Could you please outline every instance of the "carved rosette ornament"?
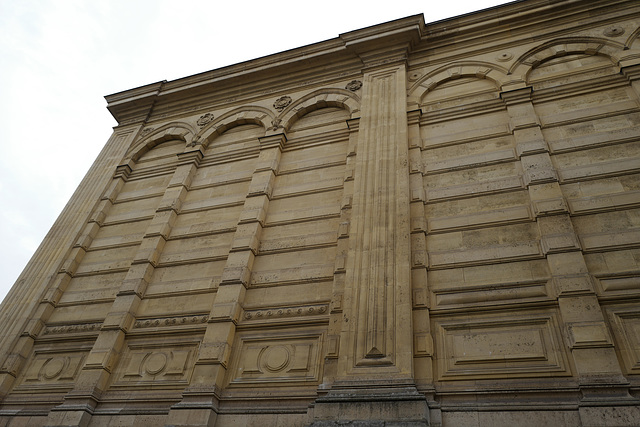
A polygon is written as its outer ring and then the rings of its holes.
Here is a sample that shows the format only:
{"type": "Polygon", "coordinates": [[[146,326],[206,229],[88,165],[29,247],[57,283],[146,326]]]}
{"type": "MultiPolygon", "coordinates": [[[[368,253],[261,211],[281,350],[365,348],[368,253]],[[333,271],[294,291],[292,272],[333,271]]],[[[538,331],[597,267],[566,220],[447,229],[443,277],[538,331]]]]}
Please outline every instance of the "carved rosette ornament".
{"type": "Polygon", "coordinates": [[[141,136],[145,136],[147,135],[155,129],[152,127],[146,127],[148,128],[144,128],[141,132],[141,136]]]}
{"type": "Polygon", "coordinates": [[[292,98],[288,96],[283,96],[279,98],[274,102],[273,107],[280,112],[284,110],[285,108],[291,104],[292,100],[292,98]]]}
{"type": "Polygon", "coordinates": [[[358,80],[353,80],[345,86],[345,90],[346,89],[354,92],[358,90],[362,87],[362,82],[358,80]]]}
{"type": "Polygon", "coordinates": [[[206,125],[211,122],[214,118],[214,115],[211,113],[207,113],[203,115],[202,115],[196,122],[199,127],[202,127],[206,125]]]}

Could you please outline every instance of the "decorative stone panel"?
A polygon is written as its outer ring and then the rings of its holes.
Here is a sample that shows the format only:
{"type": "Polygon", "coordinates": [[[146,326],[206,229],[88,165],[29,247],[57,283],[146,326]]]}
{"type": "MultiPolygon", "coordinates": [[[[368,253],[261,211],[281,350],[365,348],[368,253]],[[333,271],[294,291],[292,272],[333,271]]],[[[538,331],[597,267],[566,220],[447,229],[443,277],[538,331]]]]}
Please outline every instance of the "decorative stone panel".
{"type": "Polygon", "coordinates": [[[516,316],[508,316],[492,319],[462,317],[453,319],[436,321],[435,334],[437,345],[437,371],[440,380],[458,380],[523,377],[537,377],[541,375],[562,376],[570,374],[562,347],[555,313],[529,313],[516,316]]]}
{"type": "Polygon", "coordinates": [[[32,389],[37,389],[42,390],[49,389],[64,388],[72,386],[77,376],[83,365],[86,355],[86,351],[48,352],[42,352],[36,351],[29,363],[24,375],[19,385],[15,390],[32,389]]]}
{"type": "Polygon", "coordinates": [[[253,332],[241,334],[236,344],[237,351],[230,372],[230,386],[239,385],[261,385],[270,386],[289,383],[316,383],[320,381],[321,352],[321,341],[322,335],[318,333],[287,336],[264,336],[264,333],[253,332]]]}
{"type": "Polygon", "coordinates": [[[616,342],[615,344],[626,369],[629,374],[640,374],[640,308],[636,305],[608,308],[607,310],[616,342]]]}
{"type": "Polygon", "coordinates": [[[152,344],[130,342],[127,347],[116,371],[115,380],[112,387],[129,387],[146,388],[157,385],[166,386],[179,386],[184,387],[188,382],[194,363],[198,344],[194,342],[185,342],[169,344],[156,343],[152,344]]]}

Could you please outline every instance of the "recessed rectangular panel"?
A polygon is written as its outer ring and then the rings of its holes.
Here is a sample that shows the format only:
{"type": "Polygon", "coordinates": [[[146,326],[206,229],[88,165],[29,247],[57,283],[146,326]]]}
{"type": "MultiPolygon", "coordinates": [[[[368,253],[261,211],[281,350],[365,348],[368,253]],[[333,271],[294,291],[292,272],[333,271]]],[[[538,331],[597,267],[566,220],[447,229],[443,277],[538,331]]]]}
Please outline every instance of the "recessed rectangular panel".
{"type": "Polygon", "coordinates": [[[176,386],[182,388],[188,383],[196,358],[197,348],[197,342],[155,343],[138,343],[132,340],[127,346],[114,373],[114,381],[111,388],[129,387],[147,389],[154,386],[176,386]]]}
{"type": "Polygon", "coordinates": [[[560,336],[555,313],[540,313],[530,312],[516,317],[509,315],[497,318],[488,318],[468,316],[434,321],[436,330],[438,376],[440,380],[451,380],[547,376],[570,375],[560,336]]]}
{"type": "Polygon", "coordinates": [[[19,384],[15,390],[41,390],[67,388],[72,387],[84,363],[88,350],[81,350],[57,351],[53,352],[42,349],[36,349],[27,366],[23,374],[19,379],[19,384]]]}
{"type": "Polygon", "coordinates": [[[234,354],[235,356],[229,376],[230,386],[239,386],[246,385],[257,386],[262,385],[269,386],[294,383],[315,384],[319,383],[321,370],[320,333],[302,333],[291,336],[269,336],[265,337],[263,333],[254,331],[240,334],[234,347],[238,349],[234,354]]]}

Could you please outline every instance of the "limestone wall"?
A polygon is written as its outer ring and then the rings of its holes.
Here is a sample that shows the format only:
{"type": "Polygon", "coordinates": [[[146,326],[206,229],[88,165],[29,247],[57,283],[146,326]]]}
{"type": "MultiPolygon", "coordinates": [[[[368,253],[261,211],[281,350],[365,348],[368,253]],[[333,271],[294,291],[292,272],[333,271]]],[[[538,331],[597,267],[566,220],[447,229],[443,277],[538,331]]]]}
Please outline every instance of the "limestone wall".
{"type": "Polygon", "coordinates": [[[0,425],[95,426],[337,425],[341,422],[441,426],[559,425],[586,426],[639,424],[640,307],[640,10],[632,1],[525,1],[426,26],[420,15],[340,35],[335,39],[224,69],[107,96],[110,110],[120,125],[0,309],[0,425]]]}

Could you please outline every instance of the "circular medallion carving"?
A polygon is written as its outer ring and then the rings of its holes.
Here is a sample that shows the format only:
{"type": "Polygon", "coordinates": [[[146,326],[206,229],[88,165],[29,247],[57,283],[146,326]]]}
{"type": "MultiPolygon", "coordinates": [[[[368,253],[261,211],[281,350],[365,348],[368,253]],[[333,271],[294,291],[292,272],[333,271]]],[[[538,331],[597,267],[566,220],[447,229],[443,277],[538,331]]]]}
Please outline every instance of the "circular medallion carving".
{"type": "Polygon", "coordinates": [[[46,379],[53,379],[59,376],[62,372],[65,366],[65,357],[56,357],[50,359],[46,361],[41,370],[42,375],[46,379]]]}
{"type": "Polygon", "coordinates": [[[275,101],[273,105],[274,108],[279,111],[283,111],[287,106],[291,104],[292,100],[293,99],[288,96],[282,96],[275,101]]]}
{"type": "Polygon", "coordinates": [[[199,127],[202,127],[206,125],[211,122],[214,118],[214,115],[211,113],[207,113],[203,115],[202,115],[196,122],[199,127]]]}
{"type": "Polygon", "coordinates": [[[421,74],[417,72],[414,72],[408,75],[410,76],[408,77],[409,81],[414,81],[418,80],[418,79],[421,75],[421,74]]]}
{"type": "Polygon", "coordinates": [[[513,58],[513,54],[509,52],[503,52],[503,53],[498,55],[496,58],[496,60],[500,62],[504,62],[508,61],[513,58]]]}
{"type": "Polygon", "coordinates": [[[271,346],[267,348],[263,355],[263,362],[266,369],[272,372],[277,372],[282,370],[289,364],[290,358],[290,354],[288,348],[284,346],[281,345],[277,346],[271,346]]]}
{"type": "Polygon", "coordinates": [[[151,353],[146,359],[144,366],[145,372],[150,375],[155,375],[161,372],[165,367],[167,362],[167,358],[166,354],[162,353],[151,353]]]}
{"type": "Polygon", "coordinates": [[[608,37],[617,37],[622,35],[626,32],[625,31],[622,27],[618,25],[614,25],[609,27],[604,30],[603,34],[608,37]]]}
{"type": "Polygon", "coordinates": [[[345,86],[345,89],[347,89],[354,92],[358,90],[362,87],[362,82],[358,80],[353,80],[345,86]]]}

